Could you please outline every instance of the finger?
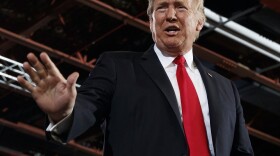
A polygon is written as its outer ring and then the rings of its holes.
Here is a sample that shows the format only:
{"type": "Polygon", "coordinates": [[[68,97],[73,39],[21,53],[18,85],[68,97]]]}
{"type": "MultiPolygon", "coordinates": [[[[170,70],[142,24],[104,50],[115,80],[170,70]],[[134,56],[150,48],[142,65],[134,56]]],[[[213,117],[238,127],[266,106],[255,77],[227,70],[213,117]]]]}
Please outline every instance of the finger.
{"type": "Polygon", "coordinates": [[[33,68],[32,70],[32,68],[28,62],[24,62],[23,65],[23,67],[26,73],[28,73],[28,74],[33,82],[38,85],[41,79],[40,78],[36,71],[35,72],[33,68]]]}
{"type": "Polygon", "coordinates": [[[29,53],[27,56],[28,59],[32,66],[35,68],[38,75],[41,79],[43,79],[47,77],[47,73],[45,68],[41,62],[39,60],[33,53],[29,53]]]}
{"type": "Polygon", "coordinates": [[[17,79],[20,85],[24,88],[31,92],[33,92],[34,88],[32,84],[24,79],[23,76],[18,76],[17,79]]]}
{"type": "Polygon", "coordinates": [[[46,68],[46,69],[48,72],[48,74],[55,76],[63,77],[60,72],[56,66],[53,62],[45,52],[44,52],[40,54],[40,57],[43,63],[46,68]]]}
{"type": "Polygon", "coordinates": [[[74,93],[76,90],[76,83],[79,76],[79,73],[75,72],[71,74],[67,79],[67,88],[69,91],[70,92],[74,93]]]}

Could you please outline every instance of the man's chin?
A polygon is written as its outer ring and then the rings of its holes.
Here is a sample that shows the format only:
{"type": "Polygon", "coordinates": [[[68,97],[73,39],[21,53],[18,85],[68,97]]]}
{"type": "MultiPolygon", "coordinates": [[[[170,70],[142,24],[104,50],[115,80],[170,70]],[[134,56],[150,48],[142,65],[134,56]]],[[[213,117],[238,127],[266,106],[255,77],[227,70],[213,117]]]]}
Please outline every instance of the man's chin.
{"type": "Polygon", "coordinates": [[[165,46],[165,51],[171,55],[175,55],[176,56],[182,52],[182,48],[180,46],[176,45],[167,45],[169,46],[165,46]]]}
{"type": "Polygon", "coordinates": [[[174,50],[172,49],[176,50],[180,49],[181,46],[182,45],[177,42],[173,42],[175,43],[171,43],[165,44],[165,47],[170,50],[174,50]]]}

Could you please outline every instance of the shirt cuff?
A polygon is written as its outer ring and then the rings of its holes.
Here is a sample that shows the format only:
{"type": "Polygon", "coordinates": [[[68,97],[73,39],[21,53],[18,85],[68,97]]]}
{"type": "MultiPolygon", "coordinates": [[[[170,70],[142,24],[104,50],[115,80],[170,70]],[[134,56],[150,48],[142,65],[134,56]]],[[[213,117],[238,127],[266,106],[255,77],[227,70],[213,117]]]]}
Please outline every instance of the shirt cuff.
{"type": "Polygon", "coordinates": [[[72,121],[73,116],[72,113],[71,113],[60,121],[58,123],[54,124],[53,120],[48,116],[48,118],[50,122],[50,123],[46,129],[46,131],[50,132],[52,138],[57,141],[61,142],[61,139],[58,137],[62,134],[68,131],[70,128],[72,121]]]}

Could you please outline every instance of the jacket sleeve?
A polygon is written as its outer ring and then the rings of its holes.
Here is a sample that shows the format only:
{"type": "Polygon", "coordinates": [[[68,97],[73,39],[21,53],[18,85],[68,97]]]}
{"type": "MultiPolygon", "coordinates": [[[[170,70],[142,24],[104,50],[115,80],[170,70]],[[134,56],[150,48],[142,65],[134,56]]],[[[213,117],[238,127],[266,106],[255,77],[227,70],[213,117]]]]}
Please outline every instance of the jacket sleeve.
{"type": "Polygon", "coordinates": [[[240,100],[239,94],[237,89],[235,85],[232,83],[233,90],[234,90],[236,105],[236,123],[234,137],[231,154],[233,156],[253,156],[254,154],[251,144],[249,136],[248,131],[245,125],[245,121],[243,115],[243,111],[240,100]]]}
{"type": "Polygon", "coordinates": [[[71,124],[70,129],[63,134],[61,139],[64,143],[79,136],[85,132],[92,127],[97,126],[104,122],[104,121],[107,116],[109,110],[112,97],[114,92],[115,86],[116,77],[115,70],[114,61],[109,53],[103,53],[100,57],[94,68],[87,79],[78,90],[78,94],[76,100],[76,101],[72,115],[73,115],[71,124]]]}

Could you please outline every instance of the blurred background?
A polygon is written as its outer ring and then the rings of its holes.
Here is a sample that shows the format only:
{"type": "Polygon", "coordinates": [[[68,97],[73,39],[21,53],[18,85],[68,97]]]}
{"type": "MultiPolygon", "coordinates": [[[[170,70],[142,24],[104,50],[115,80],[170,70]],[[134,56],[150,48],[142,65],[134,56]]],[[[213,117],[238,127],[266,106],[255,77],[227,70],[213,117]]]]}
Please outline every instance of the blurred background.
{"type": "MultiPolygon", "coordinates": [[[[82,84],[95,64],[96,60],[104,51],[133,51],[142,52],[149,48],[153,43],[149,29],[148,19],[146,14],[147,0],[7,0],[0,0],[0,155],[34,155],[38,156],[49,155],[71,155],[98,156],[102,155],[103,134],[101,128],[97,127],[65,145],[46,141],[44,131],[45,114],[41,112],[28,93],[19,86],[15,78],[19,74],[23,75],[22,62],[26,61],[27,52],[33,52],[38,56],[42,50],[48,53],[65,77],[76,70],[81,74],[77,84],[82,84]]],[[[239,91],[247,125],[254,150],[256,156],[275,156],[280,155],[280,29],[280,0],[237,0],[233,1],[213,0],[205,0],[207,21],[194,47],[194,52],[203,62],[206,66],[216,71],[235,82],[239,91]]]]}

